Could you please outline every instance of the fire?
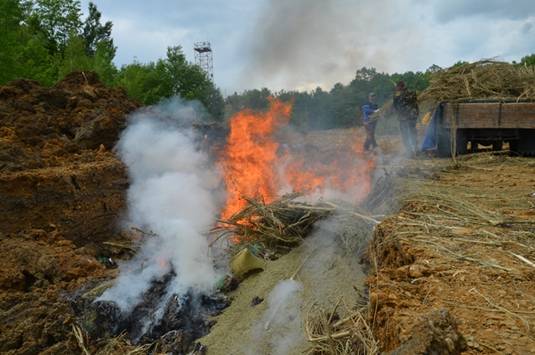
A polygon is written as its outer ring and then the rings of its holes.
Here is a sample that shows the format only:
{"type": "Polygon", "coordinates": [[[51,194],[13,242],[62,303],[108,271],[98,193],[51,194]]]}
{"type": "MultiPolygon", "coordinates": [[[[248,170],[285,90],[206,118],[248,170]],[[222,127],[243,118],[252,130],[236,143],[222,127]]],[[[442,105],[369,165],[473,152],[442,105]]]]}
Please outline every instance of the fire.
{"type": "Polygon", "coordinates": [[[298,192],[307,194],[322,193],[329,189],[337,191],[349,200],[356,203],[361,202],[368,194],[371,188],[373,172],[375,168],[375,160],[373,156],[368,156],[362,149],[362,132],[355,131],[350,135],[345,134],[346,140],[332,148],[329,143],[313,135],[307,136],[298,135],[289,139],[288,144],[283,144],[276,139],[275,133],[289,123],[292,105],[272,98],[268,112],[259,113],[248,110],[241,111],[230,119],[230,130],[225,151],[220,161],[227,190],[227,200],[221,216],[225,220],[246,206],[244,197],[259,198],[268,203],[280,196],[282,192],[298,192]]]}
{"type": "Polygon", "coordinates": [[[363,151],[362,136],[361,132],[355,130],[342,145],[334,149],[321,150],[310,154],[303,152],[290,152],[284,157],[287,161],[284,171],[285,180],[290,186],[292,191],[304,193],[313,193],[318,192],[322,195],[328,189],[332,190],[344,195],[345,199],[357,204],[364,200],[371,189],[372,179],[372,174],[375,168],[375,161],[374,156],[369,156],[363,151]]]}
{"type": "Polygon", "coordinates": [[[269,203],[277,197],[279,185],[275,170],[277,159],[277,152],[279,145],[273,136],[278,128],[288,123],[292,107],[290,103],[285,103],[271,98],[269,111],[262,113],[256,113],[250,110],[245,110],[236,114],[230,121],[230,131],[222,163],[227,191],[227,202],[222,214],[222,218],[227,218],[242,209],[247,204],[243,197],[260,198],[269,203]]]}

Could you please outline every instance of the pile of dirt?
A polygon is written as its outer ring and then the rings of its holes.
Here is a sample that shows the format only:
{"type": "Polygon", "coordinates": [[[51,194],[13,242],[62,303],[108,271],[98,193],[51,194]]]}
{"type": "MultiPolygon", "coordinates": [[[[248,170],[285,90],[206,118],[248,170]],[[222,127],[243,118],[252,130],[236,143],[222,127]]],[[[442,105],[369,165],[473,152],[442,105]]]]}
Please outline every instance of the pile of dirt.
{"type": "Polygon", "coordinates": [[[399,354],[458,353],[462,350],[469,354],[482,353],[535,353],[533,326],[535,319],[535,292],[533,285],[535,274],[535,197],[535,164],[532,160],[488,154],[463,157],[456,166],[447,161],[433,160],[418,162],[423,168],[437,171],[433,178],[407,184],[419,187],[405,201],[401,211],[378,225],[370,248],[370,261],[375,270],[368,279],[370,291],[369,320],[382,351],[394,351],[399,354]]]}
{"type": "Polygon", "coordinates": [[[128,183],[124,166],[110,150],[114,147],[129,113],[139,106],[127,98],[124,91],[117,88],[107,88],[99,82],[95,73],[73,73],[50,89],[32,81],[18,80],[0,88],[0,208],[0,267],[2,271],[0,282],[0,352],[22,354],[53,353],[79,353],[78,342],[73,333],[75,314],[72,306],[75,295],[83,284],[111,279],[115,274],[115,259],[132,253],[127,234],[117,231],[117,222],[125,206],[125,194],[128,183]]]}
{"type": "Polygon", "coordinates": [[[94,278],[111,277],[115,271],[106,268],[91,255],[86,254],[56,231],[33,230],[23,234],[6,236],[0,234],[0,263],[2,270],[0,278],[0,353],[36,354],[46,350],[51,354],[60,353],[78,353],[76,342],[73,336],[71,327],[74,320],[74,314],[70,305],[70,295],[88,280],[94,278]]]}
{"type": "Polygon", "coordinates": [[[109,150],[113,148],[126,121],[127,114],[139,107],[136,103],[128,99],[123,89],[107,88],[99,82],[96,74],[88,72],[74,72],[50,89],[32,81],[18,80],[0,88],[0,193],[3,198],[0,202],[0,213],[4,216],[0,221],[0,228],[5,234],[16,233],[35,228],[48,230],[57,228],[60,233],[80,246],[108,238],[118,214],[124,207],[124,193],[128,183],[123,165],[109,150]]]}
{"type": "Polygon", "coordinates": [[[99,82],[96,74],[88,72],[74,72],[51,88],[44,87],[32,80],[16,80],[0,88],[0,172],[60,166],[67,162],[86,162],[94,160],[97,148],[110,149],[114,146],[119,134],[126,122],[126,115],[136,109],[138,105],[129,99],[123,89],[106,87],[99,82]]]}

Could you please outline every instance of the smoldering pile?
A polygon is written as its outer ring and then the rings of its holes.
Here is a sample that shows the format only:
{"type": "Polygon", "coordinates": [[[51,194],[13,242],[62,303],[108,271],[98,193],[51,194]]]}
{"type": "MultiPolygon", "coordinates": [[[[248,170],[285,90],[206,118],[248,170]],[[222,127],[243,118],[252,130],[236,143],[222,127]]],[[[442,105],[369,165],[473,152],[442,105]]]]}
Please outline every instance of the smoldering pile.
{"type": "Polygon", "coordinates": [[[228,305],[228,300],[216,291],[216,284],[221,275],[217,269],[205,234],[214,224],[218,209],[218,197],[219,177],[208,152],[203,147],[203,141],[193,124],[203,117],[197,104],[175,98],[136,112],[130,117],[128,127],[123,131],[116,150],[128,169],[130,184],[127,194],[128,213],[124,221],[124,227],[135,227],[147,232],[135,256],[130,260],[121,264],[119,276],[110,284],[95,293],[95,297],[87,297],[75,302],[81,325],[80,335],[84,330],[92,342],[99,339],[106,341],[125,333],[132,344],[152,344],[149,352],[156,352],[156,347],[171,343],[167,350],[157,349],[164,352],[185,353],[192,349],[195,340],[206,333],[212,324],[209,318],[219,312],[228,305]]]}
{"type": "MultiPolygon", "coordinates": [[[[100,300],[94,301],[85,297],[84,292],[80,292],[79,296],[74,298],[72,305],[79,317],[79,321],[88,337],[94,342],[107,343],[112,343],[123,337],[127,338],[124,342],[135,345],[149,344],[143,348],[151,353],[166,352],[183,354],[190,352],[199,346],[195,341],[207,333],[213,324],[212,317],[218,314],[228,306],[230,302],[227,297],[220,293],[207,294],[196,292],[191,289],[184,293],[172,293],[172,283],[177,274],[172,270],[160,278],[152,280],[149,289],[142,294],[139,302],[130,310],[122,310],[116,302],[108,300],[100,300]]],[[[93,292],[85,290],[85,294],[93,292]]]]}
{"type": "Polygon", "coordinates": [[[531,67],[490,60],[483,60],[479,62],[459,64],[447,69],[439,70],[431,78],[429,87],[418,98],[423,101],[430,101],[435,103],[443,101],[457,101],[482,99],[503,100],[530,100],[535,99],[535,67],[531,67]]]}

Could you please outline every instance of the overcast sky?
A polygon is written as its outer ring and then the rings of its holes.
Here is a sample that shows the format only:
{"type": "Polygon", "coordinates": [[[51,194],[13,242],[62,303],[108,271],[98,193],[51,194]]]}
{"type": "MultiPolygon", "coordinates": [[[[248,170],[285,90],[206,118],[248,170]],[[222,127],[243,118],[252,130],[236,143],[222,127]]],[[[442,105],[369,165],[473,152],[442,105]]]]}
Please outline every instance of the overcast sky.
{"type": "MultiPolygon", "coordinates": [[[[118,48],[115,61],[118,66],[137,60],[143,62],[152,61],[165,56],[166,46],[181,45],[188,59],[193,60],[193,42],[210,40],[214,53],[214,79],[225,95],[248,88],[295,89],[312,89],[318,86],[328,90],[337,82],[347,83],[352,80],[357,69],[363,66],[373,66],[380,71],[399,72],[410,70],[424,70],[433,64],[448,66],[459,60],[471,61],[483,58],[514,60],[535,51],[535,0],[268,0],[94,0],[105,19],[113,21],[113,37],[118,48]]],[[[86,13],[88,0],[82,0],[82,5],[86,13]]]]}

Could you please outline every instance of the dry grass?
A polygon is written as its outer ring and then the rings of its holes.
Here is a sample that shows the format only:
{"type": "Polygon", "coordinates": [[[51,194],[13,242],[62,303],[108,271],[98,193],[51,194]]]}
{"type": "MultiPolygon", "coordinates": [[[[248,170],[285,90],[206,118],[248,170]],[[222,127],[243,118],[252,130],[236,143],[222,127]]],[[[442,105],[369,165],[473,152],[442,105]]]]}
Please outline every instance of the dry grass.
{"type": "MultiPolygon", "coordinates": [[[[463,198],[453,192],[459,187],[442,185],[441,191],[424,190],[416,196],[407,200],[407,205],[403,213],[398,216],[399,233],[395,232],[399,240],[409,243],[421,243],[431,245],[436,252],[444,256],[478,264],[483,267],[495,268],[503,272],[517,274],[518,270],[504,266],[485,255],[471,255],[458,248],[459,244],[477,244],[483,246],[493,247],[499,250],[506,245],[514,245],[523,249],[527,252],[531,252],[531,247],[515,241],[515,236],[527,233],[533,235],[531,231],[535,225],[535,221],[519,220],[504,216],[496,211],[463,198]],[[507,226],[508,239],[501,235],[497,235],[503,226],[507,226]]],[[[512,254],[503,249],[503,253],[509,258],[527,259],[521,255],[512,254]]]]}
{"type": "Polygon", "coordinates": [[[301,243],[311,230],[315,222],[333,212],[337,208],[331,204],[323,203],[312,205],[295,201],[297,195],[289,195],[268,204],[252,199],[247,199],[248,205],[242,210],[235,214],[227,220],[221,220],[219,226],[212,232],[219,233],[218,239],[224,237],[238,238],[240,246],[250,244],[259,245],[261,250],[279,252],[287,251],[301,243]]]}
{"type": "MultiPolygon", "coordinates": [[[[82,329],[82,328],[73,323],[72,327],[74,336],[77,342],[79,348],[82,354],[87,355],[95,354],[96,355],[113,355],[117,354],[132,355],[144,355],[149,353],[149,350],[154,344],[148,344],[140,346],[132,345],[124,333],[123,334],[113,338],[107,339],[97,344],[93,344],[96,349],[97,350],[91,351],[87,348],[89,347],[87,336],[82,329]]],[[[156,351],[151,353],[157,353],[156,351]]]]}
{"type": "Polygon", "coordinates": [[[439,71],[432,76],[429,87],[418,97],[422,101],[440,102],[445,101],[457,101],[475,99],[496,99],[500,100],[509,99],[519,100],[524,99],[535,99],[535,67],[530,67],[490,60],[485,60],[476,62],[463,64],[439,71]]]}
{"type": "Polygon", "coordinates": [[[349,312],[350,315],[342,319],[338,319],[337,311],[338,303],[332,311],[328,311],[313,305],[309,311],[305,323],[305,330],[308,341],[311,343],[310,354],[329,354],[338,355],[353,354],[372,355],[379,354],[379,349],[378,344],[373,335],[372,330],[364,315],[367,311],[365,307],[349,312]]]}
{"type": "Polygon", "coordinates": [[[408,195],[402,199],[404,204],[399,213],[390,217],[378,227],[370,251],[371,266],[376,272],[370,279],[370,308],[376,315],[373,332],[385,351],[394,350],[413,336],[412,330],[417,324],[416,320],[439,308],[447,308],[460,323],[459,328],[468,341],[467,354],[520,352],[519,349],[533,348],[535,314],[532,281],[535,264],[535,207],[533,171],[535,160],[488,152],[458,157],[456,164],[443,159],[423,160],[418,162],[418,168],[436,172],[428,178],[415,183],[418,175],[407,174],[408,195]]]}

